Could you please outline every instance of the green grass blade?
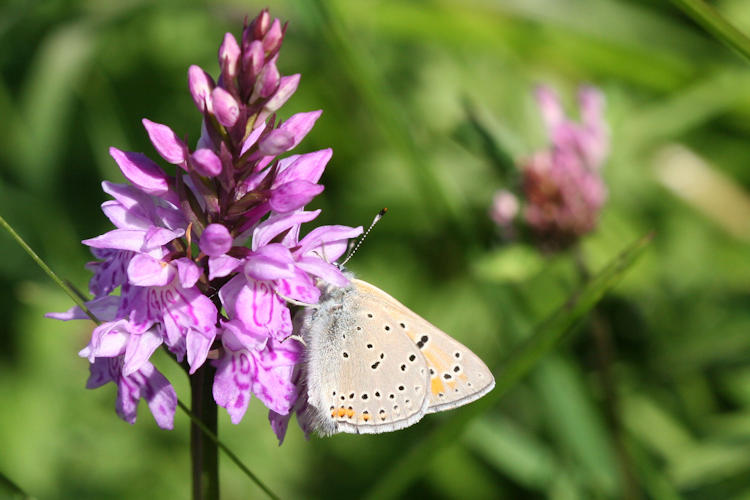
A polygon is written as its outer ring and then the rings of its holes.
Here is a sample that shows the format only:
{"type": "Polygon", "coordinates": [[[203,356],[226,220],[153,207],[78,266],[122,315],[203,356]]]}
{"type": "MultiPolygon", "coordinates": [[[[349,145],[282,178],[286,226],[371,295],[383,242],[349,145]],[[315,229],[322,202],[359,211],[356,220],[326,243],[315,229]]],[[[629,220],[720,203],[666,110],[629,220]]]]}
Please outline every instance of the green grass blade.
{"type": "Polygon", "coordinates": [[[702,0],[672,0],[674,4],[720,41],[737,52],[750,62],[750,39],[722,16],[711,6],[702,0]]]}
{"type": "Polygon", "coordinates": [[[33,497],[24,491],[15,483],[1,472],[0,473],[0,495],[2,498],[15,499],[31,500],[35,497],[33,497]]]}
{"type": "Polygon", "coordinates": [[[92,321],[99,324],[100,322],[87,307],[81,297],[48,266],[34,251],[26,242],[10,225],[1,215],[0,218],[0,224],[34,261],[55,283],[63,289],[68,296],[70,296],[74,303],[82,309],[92,321]]]}
{"type": "Polygon", "coordinates": [[[397,498],[418,474],[434,454],[435,450],[454,441],[472,419],[484,412],[494,405],[542,359],[566,333],[570,332],[607,292],[615,286],[623,276],[633,265],[646,248],[653,237],[649,234],[634,243],[589,281],[537,327],[531,336],[512,352],[496,379],[496,388],[486,396],[463,409],[443,425],[436,428],[424,439],[405,453],[389,470],[385,471],[366,498],[373,499],[397,498]]]}

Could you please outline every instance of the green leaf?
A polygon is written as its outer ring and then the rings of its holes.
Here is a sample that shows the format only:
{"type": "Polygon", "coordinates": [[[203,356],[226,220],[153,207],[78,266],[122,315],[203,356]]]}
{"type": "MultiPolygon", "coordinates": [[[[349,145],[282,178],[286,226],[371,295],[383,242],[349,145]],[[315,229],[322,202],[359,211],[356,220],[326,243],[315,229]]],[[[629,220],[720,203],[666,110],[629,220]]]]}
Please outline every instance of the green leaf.
{"type": "Polygon", "coordinates": [[[368,494],[366,498],[377,499],[398,497],[423,469],[437,450],[453,442],[472,420],[493,406],[516,384],[535,367],[538,362],[551,350],[564,335],[572,331],[577,324],[595,305],[622,277],[633,265],[646,248],[653,236],[649,235],[640,239],[633,244],[576,292],[535,329],[534,333],[511,353],[496,378],[496,387],[489,394],[458,412],[443,425],[436,427],[428,436],[402,455],[401,459],[383,473],[368,494]]]}
{"type": "Polygon", "coordinates": [[[720,41],[737,52],[750,61],[750,39],[733,25],[718,13],[713,7],[701,0],[671,0],[676,5],[694,20],[720,41]]]}
{"type": "Polygon", "coordinates": [[[2,498],[15,499],[19,499],[30,500],[35,498],[25,492],[16,484],[1,472],[0,473],[0,491],[2,498]]]}
{"type": "Polygon", "coordinates": [[[562,469],[552,450],[524,428],[518,425],[511,420],[502,416],[489,416],[483,419],[473,422],[465,435],[464,442],[505,475],[528,488],[541,491],[554,481],[555,477],[562,469]]]}

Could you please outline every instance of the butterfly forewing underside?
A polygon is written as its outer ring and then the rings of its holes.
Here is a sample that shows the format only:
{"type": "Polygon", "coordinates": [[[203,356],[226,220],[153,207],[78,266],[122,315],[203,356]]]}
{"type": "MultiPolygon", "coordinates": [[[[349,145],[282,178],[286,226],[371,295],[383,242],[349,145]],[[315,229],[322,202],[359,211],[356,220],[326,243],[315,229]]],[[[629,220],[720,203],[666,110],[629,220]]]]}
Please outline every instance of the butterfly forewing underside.
{"type": "Polygon", "coordinates": [[[426,394],[429,401],[427,408],[428,413],[454,408],[475,400],[490,391],[494,386],[494,378],[484,362],[469,349],[409,309],[382,290],[366,282],[354,279],[353,283],[362,309],[377,303],[391,321],[396,322],[396,327],[408,336],[424,358],[430,377],[429,389],[426,394]]]}
{"type": "Polygon", "coordinates": [[[304,317],[301,329],[307,344],[306,376],[308,385],[308,401],[317,414],[314,425],[321,434],[327,435],[339,432],[362,433],[378,433],[396,430],[415,424],[424,414],[456,407],[479,398],[494,386],[494,379],[484,363],[467,348],[376,287],[360,280],[353,279],[351,287],[344,289],[328,289],[318,309],[309,311],[304,317]]]}

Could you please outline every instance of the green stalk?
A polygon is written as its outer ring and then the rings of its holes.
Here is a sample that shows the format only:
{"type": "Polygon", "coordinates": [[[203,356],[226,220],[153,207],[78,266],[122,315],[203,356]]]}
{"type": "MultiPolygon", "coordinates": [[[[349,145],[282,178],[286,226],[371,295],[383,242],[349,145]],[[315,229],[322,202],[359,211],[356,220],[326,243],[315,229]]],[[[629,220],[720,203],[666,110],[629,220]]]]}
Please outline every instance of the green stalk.
{"type": "Polygon", "coordinates": [[[215,368],[206,362],[190,377],[192,412],[195,418],[191,420],[190,440],[191,444],[193,500],[219,500],[218,454],[217,441],[210,438],[208,434],[203,431],[204,428],[210,431],[212,435],[217,436],[217,406],[212,395],[212,388],[215,372],[215,368]],[[203,425],[198,425],[200,421],[203,425]]]}
{"type": "Polygon", "coordinates": [[[55,283],[62,288],[65,292],[73,301],[77,305],[86,313],[88,317],[98,325],[100,322],[87,307],[83,299],[51,269],[15,231],[1,215],[0,218],[0,223],[24,250],[55,283]]]}
{"type": "Polygon", "coordinates": [[[733,49],[750,62],[750,39],[743,33],[727,20],[713,7],[702,0],[672,0],[673,3],[722,43],[733,49]]]}

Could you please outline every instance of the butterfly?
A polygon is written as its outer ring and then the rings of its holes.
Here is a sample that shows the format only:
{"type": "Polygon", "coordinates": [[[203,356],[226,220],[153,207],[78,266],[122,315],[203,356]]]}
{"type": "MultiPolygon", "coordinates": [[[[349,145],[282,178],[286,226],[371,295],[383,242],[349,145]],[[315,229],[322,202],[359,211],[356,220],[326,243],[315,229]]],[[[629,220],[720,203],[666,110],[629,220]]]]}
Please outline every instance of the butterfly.
{"type": "Polygon", "coordinates": [[[481,359],[466,347],[412,311],[382,290],[367,282],[352,278],[350,286],[345,288],[325,285],[318,307],[304,309],[295,318],[296,328],[307,346],[301,374],[307,383],[308,425],[325,437],[339,432],[354,433],[378,433],[394,431],[415,424],[426,414],[455,408],[480,398],[494,387],[493,375],[481,359]]]}

